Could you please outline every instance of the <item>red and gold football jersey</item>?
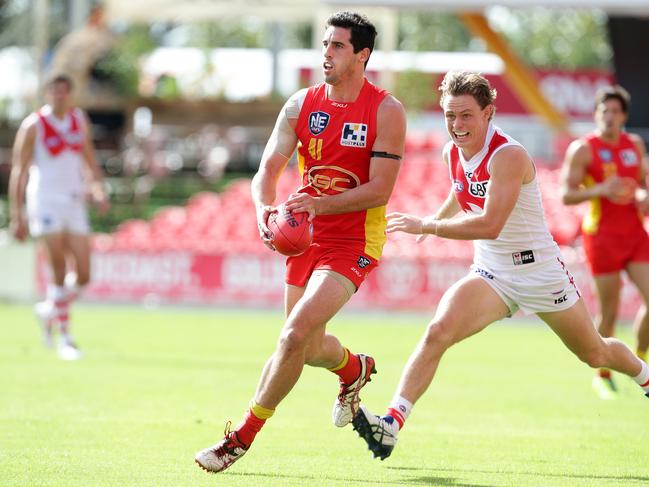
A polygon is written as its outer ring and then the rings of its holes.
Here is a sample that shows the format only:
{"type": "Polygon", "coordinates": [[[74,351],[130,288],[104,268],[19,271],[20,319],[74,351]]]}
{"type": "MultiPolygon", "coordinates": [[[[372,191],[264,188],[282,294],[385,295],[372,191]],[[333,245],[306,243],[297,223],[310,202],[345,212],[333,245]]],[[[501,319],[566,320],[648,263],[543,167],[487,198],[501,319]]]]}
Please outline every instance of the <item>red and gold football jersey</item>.
{"type": "MultiPolygon", "coordinates": [[[[630,178],[638,182],[641,177],[641,155],[633,141],[626,133],[622,133],[616,145],[605,142],[595,134],[591,134],[585,137],[591,149],[592,155],[592,161],[588,168],[584,184],[588,187],[602,182],[608,178],[616,175],[623,178],[630,178]]],[[[590,201],[590,206],[582,221],[582,232],[592,235],[602,233],[627,234],[643,228],[642,218],[634,203],[618,204],[606,198],[595,198],[590,201]]]]}
{"type": "MultiPolygon", "coordinates": [[[[326,83],[310,87],[303,102],[296,126],[296,133],[299,140],[297,152],[299,170],[302,177],[302,187],[298,190],[320,198],[338,194],[368,182],[372,148],[376,137],[377,109],[387,93],[366,80],[355,102],[338,102],[328,98],[326,83]]],[[[343,214],[316,216],[313,223],[315,243],[330,244],[359,244],[365,253],[378,260],[386,240],[385,231],[386,224],[385,206],[343,214]]]]}

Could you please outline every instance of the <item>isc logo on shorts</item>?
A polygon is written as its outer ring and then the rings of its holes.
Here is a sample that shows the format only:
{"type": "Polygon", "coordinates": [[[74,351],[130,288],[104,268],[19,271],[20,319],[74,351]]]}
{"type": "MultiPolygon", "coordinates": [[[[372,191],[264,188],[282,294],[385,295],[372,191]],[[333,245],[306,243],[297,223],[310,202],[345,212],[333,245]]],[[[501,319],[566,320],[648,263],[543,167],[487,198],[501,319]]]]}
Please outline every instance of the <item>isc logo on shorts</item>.
{"type": "Polygon", "coordinates": [[[512,256],[514,265],[522,265],[531,263],[535,262],[533,251],[529,250],[520,252],[512,253],[512,256]]]}
{"type": "Polygon", "coordinates": [[[366,124],[358,123],[345,123],[342,130],[340,145],[344,146],[366,148],[368,127],[366,124]]]}

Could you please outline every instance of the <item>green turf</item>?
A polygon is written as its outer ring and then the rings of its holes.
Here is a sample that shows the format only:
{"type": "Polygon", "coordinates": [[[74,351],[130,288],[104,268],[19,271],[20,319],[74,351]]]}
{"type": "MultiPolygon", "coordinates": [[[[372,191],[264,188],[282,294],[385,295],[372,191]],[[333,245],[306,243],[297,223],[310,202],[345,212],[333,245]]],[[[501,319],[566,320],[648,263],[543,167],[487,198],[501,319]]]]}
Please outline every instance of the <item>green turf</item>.
{"type": "MultiPolygon", "coordinates": [[[[239,420],[253,392],[263,363],[272,351],[282,319],[278,312],[187,310],[155,310],[78,306],[73,315],[76,335],[86,355],[79,362],[64,362],[40,346],[37,327],[27,306],[0,305],[0,486],[351,486],[424,485],[447,486],[628,486],[649,484],[649,403],[629,380],[621,377],[622,397],[608,402],[597,399],[590,389],[591,372],[568,353],[554,335],[540,323],[513,321],[496,325],[450,350],[444,359],[433,386],[415,408],[391,458],[383,462],[375,461],[351,428],[337,429],[330,422],[330,408],[337,391],[336,377],[323,370],[306,369],[300,381],[265,428],[246,457],[224,473],[210,476],[193,464],[193,453],[221,438],[225,419],[239,420]]],[[[329,326],[353,350],[373,353],[379,372],[362,397],[370,409],[382,412],[393,391],[403,365],[421,333],[427,317],[411,315],[366,315],[346,313],[329,326]]]]}

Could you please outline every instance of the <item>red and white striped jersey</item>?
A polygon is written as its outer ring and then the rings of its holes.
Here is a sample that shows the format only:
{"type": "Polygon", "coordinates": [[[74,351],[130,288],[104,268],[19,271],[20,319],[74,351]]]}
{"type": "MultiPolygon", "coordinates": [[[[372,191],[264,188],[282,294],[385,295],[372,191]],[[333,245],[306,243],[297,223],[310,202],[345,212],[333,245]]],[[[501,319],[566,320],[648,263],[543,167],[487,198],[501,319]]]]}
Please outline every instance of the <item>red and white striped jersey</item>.
{"type": "MultiPolygon", "coordinates": [[[[549,231],[545,220],[537,177],[530,182],[522,185],[517,201],[499,236],[492,240],[474,240],[474,263],[492,270],[510,269],[514,266],[538,263],[556,258],[558,247],[549,231]]],[[[465,159],[461,151],[453,142],[449,142],[444,149],[456,198],[464,212],[470,214],[481,214],[484,210],[485,202],[489,196],[490,167],[494,156],[503,148],[522,145],[494,125],[490,123],[483,148],[469,160],[465,159]]],[[[528,269],[535,265],[524,265],[528,269]]]]}

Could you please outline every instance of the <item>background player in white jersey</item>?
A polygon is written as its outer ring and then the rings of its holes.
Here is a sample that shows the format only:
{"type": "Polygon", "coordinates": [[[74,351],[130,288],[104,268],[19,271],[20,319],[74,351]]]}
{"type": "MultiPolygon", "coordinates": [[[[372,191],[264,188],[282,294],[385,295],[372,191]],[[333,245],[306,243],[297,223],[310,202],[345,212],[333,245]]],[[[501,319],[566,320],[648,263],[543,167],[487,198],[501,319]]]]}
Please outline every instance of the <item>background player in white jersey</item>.
{"type": "Polygon", "coordinates": [[[363,405],[353,421],[354,427],[365,440],[375,455],[383,459],[390,455],[397,437],[414,404],[424,393],[432,381],[442,356],[450,346],[480,331],[493,322],[509,316],[519,309],[540,316],[578,358],[592,367],[608,367],[633,377],[649,397],[649,367],[616,338],[602,338],[595,329],[581,297],[562,261],[561,255],[545,224],[534,163],[524,148],[492,124],[496,94],[484,77],[471,72],[449,72],[441,84],[441,102],[451,140],[445,148],[443,156],[449,167],[452,181],[451,191],[440,209],[433,215],[424,218],[402,213],[389,214],[388,232],[400,231],[413,234],[433,234],[444,238],[473,240],[475,251],[472,272],[452,286],[442,297],[434,317],[404,369],[399,386],[385,416],[373,416],[363,405]]]}
{"type": "Polygon", "coordinates": [[[72,83],[68,77],[59,74],[46,84],[46,104],[23,121],[17,133],[13,150],[13,161],[9,187],[12,232],[17,241],[24,241],[28,234],[41,240],[44,245],[51,273],[51,281],[48,286],[46,300],[35,307],[42,324],[45,344],[51,347],[54,322],[59,324],[61,336],[59,352],[64,359],[77,359],[80,353],[69,332],[69,305],[90,280],[90,256],[89,225],[85,202],[88,191],[102,213],[107,211],[109,203],[104,188],[103,177],[95,158],[90,124],[86,115],[79,109],[71,106],[72,83]]]}

